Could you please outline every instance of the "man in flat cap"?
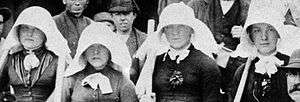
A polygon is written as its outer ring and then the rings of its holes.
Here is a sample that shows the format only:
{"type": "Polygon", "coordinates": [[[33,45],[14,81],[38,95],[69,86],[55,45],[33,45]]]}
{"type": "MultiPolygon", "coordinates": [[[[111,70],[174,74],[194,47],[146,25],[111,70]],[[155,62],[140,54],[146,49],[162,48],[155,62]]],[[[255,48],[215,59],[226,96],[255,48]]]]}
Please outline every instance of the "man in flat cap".
{"type": "Polygon", "coordinates": [[[143,61],[136,59],[138,58],[133,58],[133,56],[136,52],[137,50],[142,44],[145,40],[147,36],[146,34],[133,27],[133,23],[139,12],[139,8],[135,1],[133,0],[113,0],[110,5],[109,10],[109,11],[112,15],[113,20],[116,26],[117,31],[116,32],[119,37],[119,39],[123,41],[127,45],[130,55],[132,58],[132,65],[130,69],[125,72],[126,73],[130,74],[130,78],[135,84],[137,80],[143,64],[143,61]]]}

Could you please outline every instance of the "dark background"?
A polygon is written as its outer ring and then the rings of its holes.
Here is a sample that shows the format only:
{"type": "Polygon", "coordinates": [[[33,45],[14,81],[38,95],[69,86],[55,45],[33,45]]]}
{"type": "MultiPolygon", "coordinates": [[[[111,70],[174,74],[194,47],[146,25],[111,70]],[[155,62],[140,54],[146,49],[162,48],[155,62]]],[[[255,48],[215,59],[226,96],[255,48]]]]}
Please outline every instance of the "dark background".
{"type": "MultiPolygon", "coordinates": [[[[7,33],[8,32],[10,27],[13,25],[13,21],[16,20],[17,16],[26,8],[32,6],[40,6],[47,9],[52,15],[53,16],[58,14],[64,11],[65,7],[61,0],[0,0],[0,7],[6,7],[10,8],[13,14],[13,17],[4,25],[6,25],[5,32],[4,30],[5,35],[1,35],[2,37],[6,37],[7,33]]],[[[157,19],[158,15],[157,14],[158,0],[135,0],[139,7],[141,11],[141,12],[137,17],[133,26],[144,32],[146,32],[147,26],[147,20],[151,18],[153,18],[157,19]]],[[[84,12],[84,15],[92,19],[95,14],[99,12],[107,11],[111,0],[90,0],[90,2],[87,8],[84,12]]]]}

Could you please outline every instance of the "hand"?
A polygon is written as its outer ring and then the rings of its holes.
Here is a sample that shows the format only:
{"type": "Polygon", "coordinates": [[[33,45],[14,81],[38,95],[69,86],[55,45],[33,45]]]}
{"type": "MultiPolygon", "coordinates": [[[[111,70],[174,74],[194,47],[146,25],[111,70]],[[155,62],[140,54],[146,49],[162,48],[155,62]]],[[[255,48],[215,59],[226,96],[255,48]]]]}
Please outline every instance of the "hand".
{"type": "Polygon", "coordinates": [[[242,34],[243,30],[243,27],[241,26],[233,26],[231,30],[231,35],[232,33],[233,38],[240,38],[242,34]]]}
{"type": "Polygon", "coordinates": [[[156,100],[155,93],[152,93],[148,94],[140,95],[139,100],[141,102],[155,102],[156,100]]]}

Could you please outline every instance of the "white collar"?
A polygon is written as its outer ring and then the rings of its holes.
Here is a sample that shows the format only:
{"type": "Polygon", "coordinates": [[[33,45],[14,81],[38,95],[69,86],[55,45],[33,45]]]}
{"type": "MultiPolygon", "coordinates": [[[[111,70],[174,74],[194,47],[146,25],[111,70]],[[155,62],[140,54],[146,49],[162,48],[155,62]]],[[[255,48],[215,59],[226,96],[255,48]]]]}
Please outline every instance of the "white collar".
{"type": "Polygon", "coordinates": [[[280,60],[275,56],[277,52],[276,50],[275,52],[268,56],[264,56],[260,54],[257,54],[257,56],[259,59],[260,60],[256,63],[255,64],[255,68],[256,66],[255,71],[257,73],[263,74],[267,73],[269,76],[270,78],[271,76],[271,75],[276,73],[278,71],[277,66],[283,65],[284,63],[284,62],[280,60]]]}
{"type": "Polygon", "coordinates": [[[111,93],[113,92],[112,89],[109,78],[104,75],[100,73],[93,73],[95,74],[91,74],[86,77],[83,79],[81,85],[83,86],[88,85],[92,86],[90,87],[95,90],[98,89],[98,86],[103,94],[111,93]]]}
{"type": "Polygon", "coordinates": [[[174,48],[170,47],[169,48],[168,52],[165,54],[164,59],[164,61],[167,53],[169,55],[171,60],[176,60],[176,63],[179,64],[181,60],[185,59],[188,55],[190,51],[190,50],[187,49],[191,46],[191,43],[183,49],[181,50],[175,50],[174,48]],[[176,57],[176,56],[178,56],[177,60],[176,57]]]}

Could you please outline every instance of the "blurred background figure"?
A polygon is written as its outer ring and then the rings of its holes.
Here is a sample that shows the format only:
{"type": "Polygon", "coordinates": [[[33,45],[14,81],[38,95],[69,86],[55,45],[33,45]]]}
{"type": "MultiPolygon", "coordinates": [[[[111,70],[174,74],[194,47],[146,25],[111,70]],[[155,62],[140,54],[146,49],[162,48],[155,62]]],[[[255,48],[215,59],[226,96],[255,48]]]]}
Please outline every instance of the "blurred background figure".
{"type": "Polygon", "coordinates": [[[291,1],[289,5],[290,5],[291,14],[293,18],[293,20],[294,20],[297,27],[300,27],[300,5],[299,7],[300,3],[300,0],[289,0],[291,1]]]}
{"type": "Polygon", "coordinates": [[[104,23],[109,27],[110,27],[113,32],[116,32],[116,27],[112,18],[112,15],[108,12],[99,12],[101,13],[96,13],[98,14],[94,15],[94,21],[96,22],[100,22],[104,23]]]}
{"type": "Polygon", "coordinates": [[[4,28],[4,23],[11,17],[11,13],[9,9],[5,7],[1,8],[0,9],[0,37],[2,37],[3,31],[3,30],[5,27],[4,28]]]}
{"type": "Polygon", "coordinates": [[[11,13],[9,9],[5,7],[1,8],[0,7],[0,56],[1,56],[3,51],[1,51],[2,48],[1,48],[4,42],[5,38],[3,37],[5,37],[4,32],[5,27],[6,28],[5,26],[5,22],[11,17],[11,13]]]}
{"type": "Polygon", "coordinates": [[[116,26],[116,39],[118,39],[127,45],[129,53],[132,58],[132,65],[130,69],[124,69],[124,72],[127,73],[131,80],[132,80],[135,84],[139,76],[139,74],[143,65],[143,61],[139,60],[140,59],[133,58],[133,56],[145,40],[147,36],[144,32],[142,32],[133,26],[133,24],[140,11],[138,6],[134,0],[113,0],[110,6],[109,12],[112,14],[112,17],[116,26]]]}
{"type": "Polygon", "coordinates": [[[158,15],[160,15],[163,9],[168,5],[174,3],[184,2],[186,4],[190,1],[192,0],[158,0],[158,10],[157,11],[158,15]]]}
{"type": "Polygon", "coordinates": [[[75,56],[77,47],[78,41],[80,37],[82,32],[85,28],[85,27],[89,25],[92,21],[91,19],[86,17],[82,15],[84,10],[86,9],[88,4],[89,4],[89,0],[62,0],[63,4],[65,4],[65,11],[53,17],[54,21],[55,20],[57,27],[63,36],[68,42],[68,45],[71,51],[71,56],[72,58],[75,56]]]}
{"type": "Polygon", "coordinates": [[[288,92],[292,99],[296,102],[300,102],[300,49],[298,49],[294,51],[291,56],[289,62],[290,63],[286,66],[280,67],[282,68],[280,69],[285,71],[287,76],[288,92]]]}

